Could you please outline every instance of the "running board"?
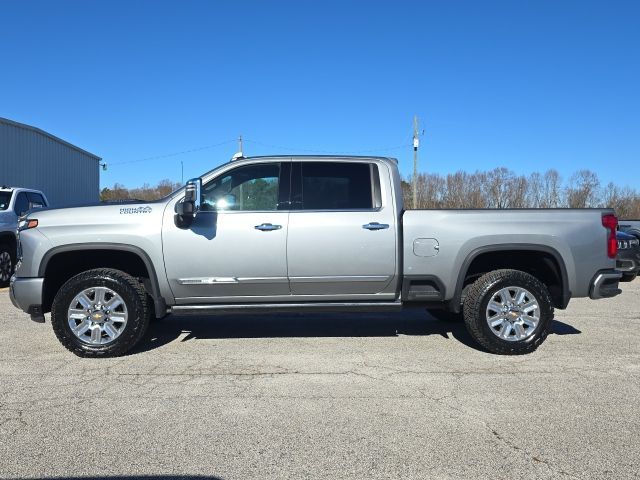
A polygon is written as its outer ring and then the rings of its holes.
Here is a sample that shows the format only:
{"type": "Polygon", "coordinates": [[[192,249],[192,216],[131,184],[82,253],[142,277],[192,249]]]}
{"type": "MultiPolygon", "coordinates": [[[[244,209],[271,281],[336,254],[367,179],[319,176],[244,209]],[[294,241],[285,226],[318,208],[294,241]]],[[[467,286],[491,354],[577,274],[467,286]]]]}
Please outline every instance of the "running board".
{"type": "Polygon", "coordinates": [[[262,303],[250,304],[230,304],[186,305],[171,306],[171,312],[175,314],[201,315],[225,313],[252,313],[257,312],[261,313],[332,312],[381,312],[400,311],[402,308],[402,302],[353,302],[339,303],[320,302],[316,303],[282,303],[266,304],[262,303]]]}

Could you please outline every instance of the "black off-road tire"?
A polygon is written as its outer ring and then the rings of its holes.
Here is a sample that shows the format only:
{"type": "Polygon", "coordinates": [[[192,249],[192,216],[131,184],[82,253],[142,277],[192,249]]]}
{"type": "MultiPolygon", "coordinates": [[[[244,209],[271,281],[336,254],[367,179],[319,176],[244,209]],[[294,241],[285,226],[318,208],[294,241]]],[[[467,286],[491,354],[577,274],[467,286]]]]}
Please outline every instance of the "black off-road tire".
{"type": "MultiPolygon", "coordinates": [[[[1,274],[5,273],[6,275],[7,272],[0,271],[0,288],[4,288],[9,286],[11,276],[14,272],[16,261],[16,253],[14,248],[7,244],[3,243],[0,246],[0,257],[4,259],[9,259],[10,263],[8,266],[9,271],[8,274],[8,278],[2,278],[1,274]]],[[[3,264],[2,266],[7,266],[3,264]]]]}
{"type": "Polygon", "coordinates": [[[143,286],[137,279],[122,271],[114,269],[102,268],[83,272],[73,277],[64,284],[57,293],[53,302],[51,314],[51,321],[54,332],[58,339],[68,350],[81,357],[113,357],[123,355],[134,347],[145,334],[151,317],[151,308],[147,301],[147,296],[143,286]],[[121,334],[110,343],[103,345],[92,345],[84,342],[73,333],[68,323],[67,314],[69,306],[74,297],[81,291],[92,287],[106,287],[112,290],[122,297],[126,305],[128,313],[127,322],[121,334]]]}
{"type": "Polygon", "coordinates": [[[482,276],[470,287],[464,302],[463,310],[465,324],[471,336],[483,347],[491,353],[505,355],[519,355],[533,352],[547,337],[554,314],[552,301],[546,286],[532,275],[518,270],[503,269],[490,272],[482,276]],[[486,318],[486,312],[487,306],[492,297],[501,289],[510,286],[523,288],[529,291],[537,300],[540,310],[540,319],[532,334],[522,340],[516,341],[510,341],[502,339],[492,332],[486,318]]]}

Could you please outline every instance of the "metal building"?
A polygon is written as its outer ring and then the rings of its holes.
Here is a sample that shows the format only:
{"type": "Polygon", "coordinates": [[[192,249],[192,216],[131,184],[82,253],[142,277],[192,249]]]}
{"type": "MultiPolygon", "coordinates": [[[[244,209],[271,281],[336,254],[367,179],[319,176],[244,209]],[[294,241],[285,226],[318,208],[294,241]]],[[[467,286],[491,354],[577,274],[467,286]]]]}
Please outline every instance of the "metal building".
{"type": "Polygon", "coordinates": [[[0,117],[0,186],[33,188],[43,191],[49,200],[50,206],[57,207],[70,206],[99,201],[99,171],[101,158],[37,128],[0,117]]]}

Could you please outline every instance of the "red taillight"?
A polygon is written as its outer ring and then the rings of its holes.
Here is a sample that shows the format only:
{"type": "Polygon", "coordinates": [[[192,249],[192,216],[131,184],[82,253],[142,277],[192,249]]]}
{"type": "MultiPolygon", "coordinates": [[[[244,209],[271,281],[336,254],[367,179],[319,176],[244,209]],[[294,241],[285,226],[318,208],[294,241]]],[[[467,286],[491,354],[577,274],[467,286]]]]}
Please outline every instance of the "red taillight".
{"type": "Polygon", "coordinates": [[[607,214],[602,217],[602,225],[609,230],[607,242],[607,253],[610,258],[616,258],[618,246],[616,236],[616,231],[618,224],[618,220],[616,216],[612,214],[607,214]]]}

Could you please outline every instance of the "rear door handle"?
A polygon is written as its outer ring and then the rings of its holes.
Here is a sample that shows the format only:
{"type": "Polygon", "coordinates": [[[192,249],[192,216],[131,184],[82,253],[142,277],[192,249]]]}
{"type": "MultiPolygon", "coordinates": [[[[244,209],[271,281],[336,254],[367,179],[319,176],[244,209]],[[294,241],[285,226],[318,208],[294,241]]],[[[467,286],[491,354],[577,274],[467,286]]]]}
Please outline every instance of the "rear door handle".
{"type": "Polygon", "coordinates": [[[256,225],[254,228],[261,231],[269,231],[278,230],[282,228],[282,226],[280,225],[274,225],[270,223],[262,223],[264,224],[256,225]]]}
{"type": "Polygon", "coordinates": [[[362,228],[369,230],[377,230],[388,229],[390,225],[386,224],[382,224],[377,222],[372,222],[362,226],[362,228]]]}

